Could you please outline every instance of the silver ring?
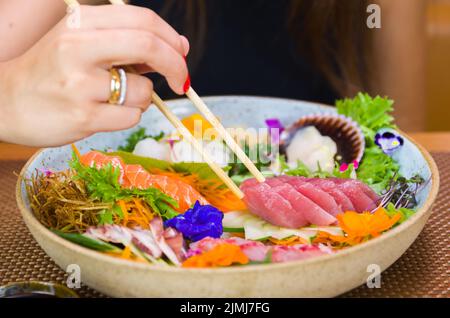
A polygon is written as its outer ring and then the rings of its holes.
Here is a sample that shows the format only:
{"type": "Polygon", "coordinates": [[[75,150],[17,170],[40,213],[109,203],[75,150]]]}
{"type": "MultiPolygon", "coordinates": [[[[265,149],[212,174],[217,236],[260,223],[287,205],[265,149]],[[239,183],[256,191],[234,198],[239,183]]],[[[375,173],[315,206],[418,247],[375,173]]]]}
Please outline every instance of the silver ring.
{"type": "Polygon", "coordinates": [[[121,68],[118,68],[119,75],[120,79],[120,93],[119,98],[117,103],[118,105],[122,105],[125,103],[127,90],[127,76],[125,70],[121,68]]]}

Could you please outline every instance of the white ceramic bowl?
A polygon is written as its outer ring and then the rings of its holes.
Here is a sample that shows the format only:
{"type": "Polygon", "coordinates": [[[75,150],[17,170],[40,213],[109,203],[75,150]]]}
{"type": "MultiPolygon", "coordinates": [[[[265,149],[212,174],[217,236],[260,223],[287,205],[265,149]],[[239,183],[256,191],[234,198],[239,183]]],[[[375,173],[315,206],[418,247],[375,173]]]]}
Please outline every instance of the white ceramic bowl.
{"type": "MultiPolygon", "coordinates": [[[[119,259],[76,245],[57,236],[40,224],[30,210],[23,183],[17,182],[17,202],[25,222],[33,236],[45,251],[63,270],[70,264],[78,264],[81,269],[81,278],[83,283],[108,295],[120,297],[329,297],[341,294],[366,282],[372,272],[368,272],[368,265],[375,264],[384,270],[397,260],[415,240],[423,228],[431,212],[431,206],[437,195],[439,184],[437,166],[427,151],[404,134],[406,144],[394,155],[401,165],[401,172],[408,177],[416,173],[432,180],[418,197],[419,203],[419,210],[407,221],[377,238],[337,253],[306,260],[278,264],[258,265],[212,269],[186,269],[171,267],[163,268],[119,259]]],[[[333,108],[317,104],[291,100],[259,97],[227,96],[229,97],[209,97],[204,99],[215,114],[220,117],[225,126],[233,126],[244,125],[254,127],[265,127],[264,122],[266,118],[278,117],[285,124],[290,124],[305,114],[321,112],[334,112],[333,108]]],[[[41,150],[28,161],[21,172],[21,176],[28,176],[38,168],[65,169],[71,152],[69,145],[62,147],[41,150]]],[[[91,148],[102,149],[109,147],[115,148],[123,143],[129,131],[98,134],[77,143],[81,152],[87,151],[91,148]]],[[[168,121],[153,107],[143,116],[141,125],[147,128],[149,132],[169,131],[173,130],[168,121]]],[[[187,99],[167,102],[178,116],[182,117],[194,112],[194,108],[187,99]]]]}

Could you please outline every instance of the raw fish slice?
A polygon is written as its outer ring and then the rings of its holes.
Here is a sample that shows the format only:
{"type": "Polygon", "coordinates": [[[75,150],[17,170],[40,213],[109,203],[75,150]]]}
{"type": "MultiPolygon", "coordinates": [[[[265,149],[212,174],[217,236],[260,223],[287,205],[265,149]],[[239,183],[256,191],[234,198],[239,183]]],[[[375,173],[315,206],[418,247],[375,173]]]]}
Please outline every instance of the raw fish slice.
{"type": "Polygon", "coordinates": [[[358,186],[350,182],[343,182],[338,185],[339,190],[341,190],[351,201],[357,212],[371,211],[376,208],[374,201],[370,199],[367,195],[362,192],[358,186]]]}
{"type": "Polygon", "coordinates": [[[267,246],[260,242],[242,239],[238,237],[226,239],[207,237],[199,241],[190,244],[190,248],[188,252],[188,257],[200,254],[208,251],[220,244],[228,243],[236,245],[240,247],[242,252],[248,257],[250,261],[265,261],[270,254],[271,256],[271,262],[284,262],[307,259],[309,258],[333,253],[333,251],[325,246],[321,245],[311,245],[299,244],[291,246],[281,246],[277,245],[273,246],[267,246]]]}
{"type": "Polygon", "coordinates": [[[196,201],[203,205],[208,204],[207,200],[196,190],[191,186],[179,180],[162,175],[157,175],[151,174],[139,165],[126,165],[125,170],[125,174],[128,184],[124,182],[124,186],[128,186],[132,188],[146,189],[151,187],[160,189],[161,191],[175,199],[178,202],[179,206],[176,210],[179,212],[184,212],[190,208],[196,201]]]}
{"type": "Polygon", "coordinates": [[[311,200],[299,192],[295,190],[293,186],[287,183],[279,182],[275,179],[268,179],[267,183],[259,183],[253,186],[244,186],[243,191],[245,195],[244,200],[251,212],[259,216],[271,224],[291,228],[298,228],[309,224],[313,224],[323,226],[335,223],[336,219],[311,200]],[[272,188],[269,184],[278,184],[272,188]]]}
{"type": "Polygon", "coordinates": [[[374,190],[373,190],[366,184],[365,183],[358,180],[354,180],[351,182],[355,182],[361,190],[362,191],[375,203],[376,206],[380,201],[380,198],[374,190]]]}
{"type": "Polygon", "coordinates": [[[99,169],[109,164],[116,168],[119,168],[120,172],[119,177],[119,183],[123,183],[124,173],[124,169],[125,165],[123,161],[120,157],[114,156],[107,156],[100,152],[96,151],[90,151],[80,157],[80,161],[83,165],[99,169]]]}
{"type": "Polygon", "coordinates": [[[107,242],[115,243],[119,243],[125,245],[125,246],[129,245],[132,240],[132,235],[128,229],[124,227],[118,225],[110,224],[112,225],[107,225],[95,227],[89,227],[84,234],[92,238],[101,240],[107,242]]]}
{"type": "Polygon", "coordinates": [[[162,252],[153,238],[150,232],[146,230],[138,229],[130,229],[122,226],[116,225],[106,225],[104,226],[87,228],[86,235],[90,237],[113,243],[119,243],[125,246],[130,246],[131,242],[140,250],[145,253],[156,258],[162,257],[162,252]]]}
{"type": "Polygon", "coordinates": [[[184,245],[184,240],[182,234],[173,228],[169,227],[170,228],[166,228],[163,234],[165,241],[174,252],[179,260],[184,260],[186,257],[186,251],[184,245]]]}
{"type": "Polygon", "coordinates": [[[376,203],[378,203],[380,199],[376,192],[363,182],[359,180],[353,179],[349,179],[333,178],[332,180],[335,184],[339,185],[345,183],[350,183],[356,186],[373,201],[376,203]]]}
{"type": "Polygon", "coordinates": [[[291,228],[299,228],[304,226],[307,224],[312,224],[322,226],[330,225],[336,222],[337,220],[318,205],[300,192],[299,192],[290,184],[284,184],[274,187],[271,189],[286,199],[290,203],[294,210],[294,214],[290,216],[288,214],[289,226],[291,228]]]}
{"type": "Polygon", "coordinates": [[[296,214],[290,203],[268,185],[264,183],[261,183],[257,185],[244,190],[244,200],[251,212],[259,216],[268,222],[275,225],[290,227],[294,224],[294,228],[298,222],[300,227],[303,224],[299,222],[301,220],[296,214]]]}
{"type": "Polygon", "coordinates": [[[264,183],[260,183],[255,180],[257,182],[253,185],[247,185],[246,181],[242,184],[241,188],[245,195],[243,199],[244,202],[247,206],[250,211],[256,211],[261,210],[261,211],[265,210],[264,200],[264,196],[259,193],[265,190],[270,190],[270,186],[264,183]]]}
{"type": "Polygon", "coordinates": [[[270,247],[263,244],[263,243],[255,241],[247,240],[239,238],[231,238],[226,240],[228,241],[226,242],[231,243],[240,246],[240,247],[242,251],[250,260],[255,261],[263,261],[267,257],[267,253],[270,249],[270,247]]]}
{"type": "Polygon", "coordinates": [[[245,190],[244,189],[258,185],[261,182],[258,182],[255,178],[251,178],[249,179],[248,179],[243,182],[242,181],[241,187],[240,185],[241,190],[245,190]]]}
{"type": "Polygon", "coordinates": [[[299,192],[321,207],[325,211],[333,216],[335,216],[342,211],[341,210],[332,195],[324,191],[319,187],[311,183],[311,179],[292,177],[285,180],[290,184],[299,192]]]}
{"type": "Polygon", "coordinates": [[[182,213],[189,209],[196,201],[203,205],[208,204],[207,200],[196,190],[192,186],[181,181],[167,176],[151,174],[139,165],[125,164],[121,158],[117,156],[109,156],[96,151],[91,151],[81,156],[80,160],[82,164],[99,168],[109,163],[120,168],[121,172],[119,182],[124,188],[136,188],[140,189],[157,188],[177,201],[178,205],[177,211],[182,213]]]}
{"type": "MultiPolygon", "coordinates": [[[[306,198],[296,191],[293,187],[288,184],[283,184],[278,186],[272,187],[271,191],[278,194],[289,202],[292,208],[286,215],[287,222],[291,228],[299,228],[311,223],[312,221],[307,218],[305,212],[305,208],[307,208],[308,204],[305,200],[306,198]]],[[[307,214],[310,214],[310,211],[307,211],[307,214]]]]}
{"type": "Polygon", "coordinates": [[[132,241],[137,248],[144,253],[153,257],[156,259],[161,257],[163,253],[161,249],[160,249],[151,232],[147,230],[138,229],[130,230],[133,237],[132,241]]]}
{"type": "Polygon", "coordinates": [[[334,182],[327,179],[317,179],[309,181],[313,184],[319,187],[323,190],[331,195],[335,200],[337,204],[340,211],[341,212],[350,211],[354,211],[355,209],[350,199],[336,186],[334,182]]]}
{"type": "Polygon", "coordinates": [[[266,259],[267,253],[271,247],[267,246],[260,242],[256,241],[246,240],[241,238],[235,237],[227,239],[206,237],[199,241],[190,244],[190,247],[187,256],[189,257],[203,253],[208,251],[212,249],[217,245],[226,243],[233,244],[239,246],[244,254],[248,257],[250,261],[262,261],[266,259]]]}
{"type": "Polygon", "coordinates": [[[326,212],[334,216],[341,212],[341,211],[333,197],[331,195],[302,178],[295,177],[283,176],[284,177],[271,178],[266,180],[267,183],[272,186],[284,184],[290,184],[298,192],[312,201],[320,207],[326,212]]]}
{"type": "Polygon", "coordinates": [[[291,261],[302,260],[332,253],[332,252],[322,248],[316,245],[301,245],[285,246],[281,246],[277,245],[272,247],[272,262],[286,262],[291,261]]]}
{"type": "Polygon", "coordinates": [[[173,264],[177,265],[181,265],[180,260],[172,249],[166,241],[163,235],[164,234],[162,218],[158,217],[157,218],[153,218],[151,222],[150,223],[150,231],[152,235],[158,246],[161,250],[173,264]]]}

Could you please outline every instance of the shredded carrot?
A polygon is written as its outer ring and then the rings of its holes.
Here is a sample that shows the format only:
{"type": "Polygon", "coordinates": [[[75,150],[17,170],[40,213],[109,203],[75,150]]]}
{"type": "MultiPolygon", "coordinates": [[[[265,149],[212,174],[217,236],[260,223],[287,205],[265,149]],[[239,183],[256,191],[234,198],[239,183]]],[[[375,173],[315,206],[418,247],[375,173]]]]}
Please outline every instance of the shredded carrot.
{"type": "Polygon", "coordinates": [[[123,214],[124,223],[125,222],[129,221],[128,220],[128,213],[126,205],[124,201],[123,200],[119,200],[118,202],[119,206],[120,207],[123,214]]]}
{"type": "Polygon", "coordinates": [[[154,214],[151,209],[145,201],[141,198],[133,198],[129,201],[120,200],[117,202],[124,216],[123,218],[118,217],[120,216],[115,216],[114,224],[119,224],[126,227],[135,227],[137,226],[145,229],[149,228],[150,221],[154,218],[154,214]]]}
{"type": "Polygon", "coordinates": [[[131,246],[127,246],[120,252],[103,252],[106,254],[114,257],[128,260],[136,262],[147,263],[147,261],[143,258],[133,253],[130,247],[131,246]]]}
{"type": "Polygon", "coordinates": [[[211,204],[223,212],[247,210],[247,208],[244,202],[235,196],[233,192],[224,185],[221,180],[202,179],[196,174],[190,174],[171,171],[165,171],[154,169],[150,173],[168,176],[179,180],[190,185],[195,189],[211,204]]]}
{"type": "Polygon", "coordinates": [[[229,232],[228,234],[232,237],[246,238],[245,237],[245,233],[243,232],[229,232]]]}
{"type": "Polygon", "coordinates": [[[120,256],[123,258],[127,259],[131,259],[132,254],[131,250],[129,246],[126,246],[122,252],[120,256]]]}
{"type": "Polygon", "coordinates": [[[73,144],[72,142],[71,147],[73,151],[79,160],[82,157],[81,154],[78,149],[74,143],[73,144]]]}
{"type": "Polygon", "coordinates": [[[309,241],[308,241],[303,238],[296,236],[292,236],[287,238],[279,240],[271,237],[269,240],[270,242],[276,245],[286,245],[305,244],[309,244],[309,241]]]}
{"type": "Polygon", "coordinates": [[[242,252],[239,246],[232,244],[228,243],[224,243],[216,246],[210,250],[202,254],[193,256],[184,261],[182,265],[184,267],[190,267],[203,268],[208,267],[229,266],[233,264],[247,264],[249,261],[248,257],[242,252]]]}

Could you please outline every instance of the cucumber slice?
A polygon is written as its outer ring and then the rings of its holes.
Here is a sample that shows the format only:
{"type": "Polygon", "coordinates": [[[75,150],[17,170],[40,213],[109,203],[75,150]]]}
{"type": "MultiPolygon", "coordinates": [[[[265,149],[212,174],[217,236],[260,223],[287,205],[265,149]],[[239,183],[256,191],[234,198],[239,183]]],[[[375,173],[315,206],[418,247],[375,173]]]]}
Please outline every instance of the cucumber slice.
{"type": "Polygon", "coordinates": [[[244,232],[244,228],[243,227],[241,228],[235,228],[223,227],[223,232],[236,233],[242,233],[244,232]]]}
{"type": "Polygon", "coordinates": [[[86,236],[87,235],[76,233],[67,233],[63,232],[53,229],[51,229],[52,232],[65,239],[74,243],[90,249],[99,251],[104,252],[112,252],[119,253],[123,250],[116,246],[106,242],[86,236]]]}
{"type": "Polygon", "coordinates": [[[326,226],[322,227],[314,226],[305,227],[298,229],[285,228],[273,225],[269,223],[257,216],[247,212],[235,211],[226,213],[222,222],[224,228],[224,232],[245,232],[245,238],[251,240],[264,240],[272,237],[279,240],[285,239],[292,236],[296,236],[310,242],[312,237],[316,236],[318,231],[323,231],[335,235],[343,235],[343,232],[341,228],[337,226],[326,226]]]}

